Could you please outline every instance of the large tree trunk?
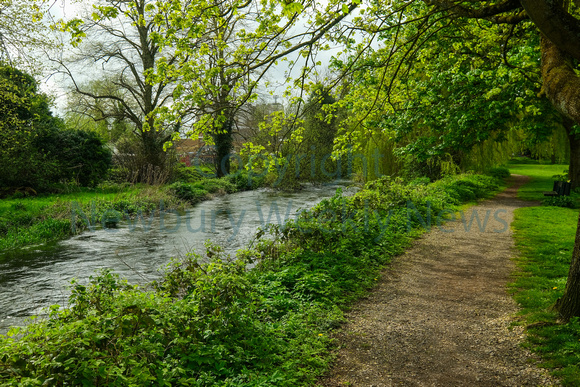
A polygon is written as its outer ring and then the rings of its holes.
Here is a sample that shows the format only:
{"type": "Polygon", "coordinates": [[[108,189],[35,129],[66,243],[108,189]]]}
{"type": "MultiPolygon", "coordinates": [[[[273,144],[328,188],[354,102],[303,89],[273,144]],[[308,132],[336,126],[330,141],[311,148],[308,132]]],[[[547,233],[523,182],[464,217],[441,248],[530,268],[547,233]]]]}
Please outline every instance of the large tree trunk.
{"type": "Polygon", "coordinates": [[[542,72],[543,90],[550,101],[563,115],[576,123],[580,123],[580,79],[575,72],[572,66],[570,58],[542,34],[541,40],[542,62],[542,72]]]}
{"type": "Polygon", "coordinates": [[[572,189],[576,188],[580,186],[580,135],[573,133],[574,121],[567,118],[564,118],[563,122],[569,141],[570,154],[569,169],[568,175],[572,185],[572,189]]]}
{"type": "Polygon", "coordinates": [[[580,216],[576,233],[575,243],[565,291],[563,296],[556,302],[555,308],[559,313],[562,318],[566,321],[575,316],[580,316],[580,216]]]}
{"type": "MultiPolygon", "coordinates": [[[[574,123],[580,123],[580,79],[576,74],[570,62],[570,58],[551,41],[542,35],[541,41],[543,89],[551,103],[568,119],[564,121],[570,140],[571,159],[570,164],[570,176],[577,186],[579,182],[577,176],[580,172],[580,142],[575,135],[571,135],[571,129],[574,123]]],[[[572,317],[580,315],[580,217],[579,219],[574,249],[567,282],[564,294],[557,302],[555,307],[565,321],[572,317]]]]}

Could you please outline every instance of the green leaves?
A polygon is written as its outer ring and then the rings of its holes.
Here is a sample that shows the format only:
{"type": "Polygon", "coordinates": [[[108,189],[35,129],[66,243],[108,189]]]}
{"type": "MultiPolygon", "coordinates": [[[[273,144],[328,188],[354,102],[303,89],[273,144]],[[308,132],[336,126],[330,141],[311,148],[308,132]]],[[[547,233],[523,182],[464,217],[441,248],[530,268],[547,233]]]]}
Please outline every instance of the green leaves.
{"type": "MultiPolygon", "coordinates": [[[[422,23],[423,17],[434,11],[414,4],[403,13],[407,21],[403,26],[389,29],[380,37],[384,46],[357,59],[360,70],[355,72],[344,103],[352,113],[345,123],[339,137],[339,145],[344,148],[350,145],[357,149],[384,149],[383,154],[387,154],[394,150],[400,162],[412,164],[411,170],[431,171],[436,176],[434,165],[445,163],[447,158],[464,167],[486,168],[494,163],[505,161],[520,144],[524,136],[531,140],[557,128],[558,119],[547,103],[536,96],[540,77],[537,66],[530,58],[538,58],[537,33],[526,24],[519,25],[510,31],[487,22],[458,18],[449,21],[444,13],[438,14],[442,19],[432,23],[422,23]],[[554,118],[543,121],[536,115],[541,112],[554,118]],[[493,153],[493,157],[479,157],[478,153],[493,153]]],[[[353,50],[351,60],[360,55],[353,50]]],[[[346,63],[337,62],[343,69],[346,63]]]]}
{"type": "Polygon", "coordinates": [[[304,9],[303,5],[299,2],[289,2],[283,4],[283,14],[288,18],[292,17],[296,14],[298,14],[304,9]]]}

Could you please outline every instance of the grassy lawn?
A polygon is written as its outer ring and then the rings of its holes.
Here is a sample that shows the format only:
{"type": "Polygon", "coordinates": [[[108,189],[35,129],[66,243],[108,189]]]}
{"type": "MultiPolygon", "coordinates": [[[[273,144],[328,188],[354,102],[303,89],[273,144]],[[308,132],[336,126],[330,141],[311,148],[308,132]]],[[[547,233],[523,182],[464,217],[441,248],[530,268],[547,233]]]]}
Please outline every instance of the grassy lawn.
{"type": "Polygon", "coordinates": [[[543,191],[551,191],[553,187],[554,175],[559,175],[563,174],[563,171],[568,169],[568,165],[556,164],[543,164],[520,163],[519,160],[514,160],[507,166],[512,174],[526,175],[532,177],[531,181],[520,189],[518,193],[518,197],[525,200],[536,200],[540,201],[544,198],[543,191]]]}
{"type": "MultiPolygon", "coordinates": [[[[561,378],[565,386],[580,386],[580,323],[577,319],[562,325],[558,320],[558,316],[551,308],[564,290],[574,243],[574,239],[578,217],[578,209],[544,206],[539,207],[521,208],[515,211],[515,219],[512,225],[517,246],[521,254],[517,262],[520,271],[515,275],[515,281],[511,286],[515,299],[521,306],[521,323],[527,326],[528,336],[527,346],[543,358],[542,365],[551,370],[553,374],[561,378]]],[[[528,200],[543,200],[542,192],[552,190],[553,175],[561,174],[566,165],[548,165],[512,163],[509,166],[511,173],[531,176],[532,180],[520,189],[518,196],[528,200]]]]}

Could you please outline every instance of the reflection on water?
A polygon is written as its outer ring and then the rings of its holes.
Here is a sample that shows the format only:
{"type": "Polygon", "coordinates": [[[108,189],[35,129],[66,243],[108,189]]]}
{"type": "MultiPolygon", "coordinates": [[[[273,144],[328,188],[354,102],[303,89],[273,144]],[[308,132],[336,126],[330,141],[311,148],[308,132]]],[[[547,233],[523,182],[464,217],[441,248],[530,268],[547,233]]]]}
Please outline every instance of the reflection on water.
{"type": "Polygon", "coordinates": [[[298,192],[280,192],[264,189],[233,194],[200,203],[183,215],[171,212],[153,218],[145,217],[129,222],[123,219],[115,229],[97,229],[60,242],[0,254],[0,333],[5,333],[10,325],[20,325],[25,317],[41,314],[45,307],[55,304],[66,306],[68,295],[67,287],[73,277],[85,282],[99,268],[111,268],[132,283],[146,283],[158,278],[160,268],[169,263],[172,257],[182,257],[191,250],[202,252],[204,243],[208,239],[224,247],[226,252],[233,255],[253,239],[257,228],[269,223],[282,223],[288,219],[294,219],[300,211],[311,207],[324,198],[332,196],[340,184],[328,184],[321,186],[310,186],[298,192]]]}

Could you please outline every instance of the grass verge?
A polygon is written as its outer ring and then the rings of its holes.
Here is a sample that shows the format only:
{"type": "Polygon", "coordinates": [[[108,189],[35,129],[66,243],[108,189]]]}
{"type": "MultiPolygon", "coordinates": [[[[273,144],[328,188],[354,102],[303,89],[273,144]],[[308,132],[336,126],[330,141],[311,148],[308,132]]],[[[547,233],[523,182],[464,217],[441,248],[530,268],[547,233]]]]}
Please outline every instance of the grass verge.
{"type": "Polygon", "coordinates": [[[530,160],[524,164],[513,161],[508,164],[509,169],[512,174],[517,174],[531,177],[531,181],[526,184],[518,190],[518,198],[525,200],[532,200],[541,201],[544,199],[543,192],[552,190],[555,178],[552,176],[562,175],[564,170],[568,169],[568,165],[554,164],[542,164],[534,163],[530,160]]]}
{"type": "MultiPolygon", "coordinates": [[[[566,324],[561,324],[556,313],[551,308],[564,291],[574,244],[574,239],[578,218],[578,210],[574,209],[548,206],[518,208],[515,212],[515,218],[512,224],[516,245],[520,253],[517,263],[519,270],[516,274],[514,283],[510,285],[515,299],[521,306],[521,323],[527,326],[528,339],[526,346],[542,356],[543,361],[541,365],[560,378],[565,386],[580,386],[580,322],[575,319],[566,324]]],[[[553,180],[552,175],[559,174],[567,167],[562,165],[511,164],[510,172],[529,176],[533,179],[521,188],[518,196],[525,199],[540,200],[544,197],[542,192],[551,190],[553,180]]]]}

